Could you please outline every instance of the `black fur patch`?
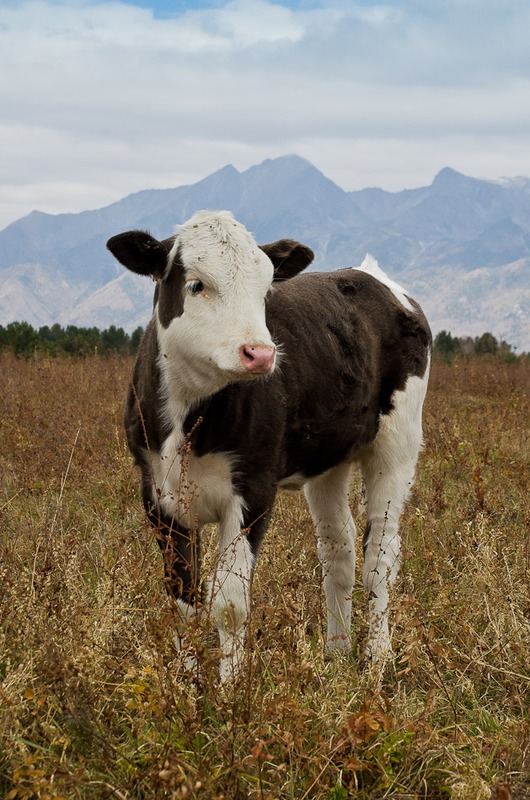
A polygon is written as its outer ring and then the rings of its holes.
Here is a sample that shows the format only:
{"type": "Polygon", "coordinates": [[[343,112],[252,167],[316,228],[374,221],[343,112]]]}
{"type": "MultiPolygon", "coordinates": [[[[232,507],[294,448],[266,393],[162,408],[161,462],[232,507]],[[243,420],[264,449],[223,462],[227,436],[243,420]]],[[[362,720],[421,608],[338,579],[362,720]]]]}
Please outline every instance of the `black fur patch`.
{"type": "Polygon", "coordinates": [[[185,276],[178,251],[172,263],[169,273],[166,278],[158,283],[157,288],[158,312],[160,322],[164,328],[168,327],[173,319],[182,315],[184,306],[185,276]]]}

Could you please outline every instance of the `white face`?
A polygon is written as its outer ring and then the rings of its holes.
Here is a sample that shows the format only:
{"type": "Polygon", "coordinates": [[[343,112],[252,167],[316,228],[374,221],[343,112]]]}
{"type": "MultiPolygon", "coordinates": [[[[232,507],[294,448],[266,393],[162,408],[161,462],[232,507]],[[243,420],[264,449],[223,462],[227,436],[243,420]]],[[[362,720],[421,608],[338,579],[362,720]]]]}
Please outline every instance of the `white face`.
{"type": "Polygon", "coordinates": [[[227,213],[200,212],[179,229],[168,262],[168,273],[160,285],[157,313],[157,328],[161,354],[160,361],[163,372],[192,396],[199,397],[213,393],[231,382],[271,373],[275,363],[275,348],[265,322],[265,298],[273,280],[273,267],[269,258],[261,251],[248,231],[227,213]],[[167,314],[169,299],[163,296],[164,291],[180,294],[174,300],[175,314],[167,314]],[[178,259],[184,272],[177,282],[171,278],[171,269],[179,269],[178,259]],[[160,314],[161,304],[165,305],[166,313],[160,314]]]}

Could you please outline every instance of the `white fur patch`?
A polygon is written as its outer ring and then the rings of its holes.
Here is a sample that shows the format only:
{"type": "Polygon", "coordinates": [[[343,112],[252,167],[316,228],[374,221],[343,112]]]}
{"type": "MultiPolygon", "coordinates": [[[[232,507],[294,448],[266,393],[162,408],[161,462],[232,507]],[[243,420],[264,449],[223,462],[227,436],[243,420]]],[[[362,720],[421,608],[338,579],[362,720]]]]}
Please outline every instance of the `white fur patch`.
{"type": "Polygon", "coordinates": [[[233,459],[229,454],[217,453],[208,453],[200,457],[182,450],[182,434],[180,429],[176,429],[164,442],[160,453],[150,453],[154,487],[160,506],[168,516],[173,517],[184,527],[191,528],[221,521],[236,498],[238,503],[242,503],[234,493],[232,482],[232,469],[233,459]]]}
{"type": "Polygon", "coordinates": [[[200,211],[184,224],[176,227],[176,238],[170,255],[170,259],[179,251],[188,279],[199,278],[208,278],[215,289],[222,292],[234,282],[239,282],[248,277],[264,290],[268,289],[272,281],[273,269],[270,260],[258,246],[250,232],[227,211],[200,211]],[[194,275],[194,270],[200,274],[194,275]]]}
{"type": "Polygon", "coordinates": [[[307,479],[302,473],[298,472],[283,479],[279,482],[279,488],[286,491],[297,491],[303,488],[307,481],[307,479]]]}
{"type": "Polygon", "coordinates": [[[242,347],[261,346],[273,347],[273,343],[265,319],[265,297],[272,283],[273,267],[269,258],[261,251],[250,233],[227,212],[199,212],[179,228],[169,257],[170,261],[178,254],[185,272],[185,281],[200,281],[205,289],[195,295],[186,291],[182,314],[172,320],[167,328],[158,323],[157,330],[161,356],[159,361],[168,397],[177,397],[189,403],[214,393],[233,381],[253,379],[241,362],[240,351],[242,347]]]}
{"type": "Polygon", "coordinates": [[[394,281],[380,268],[378,263],[374,256],[368,253],[360,267],[355,268],[372,276],[389,288],[397,299],[408,311],[415,312],[416,310],[412,305],[408,297],[404,288],[394,281]]]}

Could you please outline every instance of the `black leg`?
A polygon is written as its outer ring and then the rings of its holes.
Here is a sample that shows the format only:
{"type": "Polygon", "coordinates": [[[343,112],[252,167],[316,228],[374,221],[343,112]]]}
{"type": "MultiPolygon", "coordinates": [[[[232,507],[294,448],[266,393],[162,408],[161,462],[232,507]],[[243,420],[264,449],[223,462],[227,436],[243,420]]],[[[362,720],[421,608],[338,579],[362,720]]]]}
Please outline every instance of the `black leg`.
{"type": "Polygon", "coordinates": [[[251,549],[252,554],[255,560],[259,553],[263,539],[267,529],[270,517],[270,509],[260,514],[258,513],[246,512],[244,515],[244,530],[251,549]]]}
{"type": "Polygon", "coordinates": [[[179,525],[176,520],[168,516],[158,507],[153,505],[152,500],[148,500],[144,503],[146,510],[147,516],[154,529],[157,541],[163,554],[165,571],[166,587],[168,592],[174,599],[181,600],[191,605],[195,604],[200,598],[200,530],[189,530],[179,525]]]}

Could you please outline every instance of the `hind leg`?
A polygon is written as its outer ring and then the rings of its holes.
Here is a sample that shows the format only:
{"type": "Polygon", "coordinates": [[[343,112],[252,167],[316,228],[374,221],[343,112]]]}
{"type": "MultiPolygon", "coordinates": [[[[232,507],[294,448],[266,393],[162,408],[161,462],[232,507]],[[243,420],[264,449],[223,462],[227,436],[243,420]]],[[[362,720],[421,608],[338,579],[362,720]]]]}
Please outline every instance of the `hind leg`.
{"type": "Polygon", "coordinates": [[[364,550],[363,582],[368,595],[368,621],[369,625],[366,657],[376,662],[383,662],[391,650],[388,617],[389,592],[395,581],[400,568],[401,546],[399,531],[399,519],[413,483],[416,464],[422,441],[421,413],[427,384],[427,374],[422,378],[413,376],[408,379],[405,389],[395,393],[393,410],[382,418],[376,439],[361,455],[360,462],[366,490],[367,524],[363,543],[364,550]]]}
{"type": "Polygon", "coordinates": [[[308,481],[303,488],[316,529],[318,553],[322,568],[324,589],[327,609],[327,635],[326,648],[336,648],[349,651],[351,647],[350,630],[352,597],[355,575],[355,541],[356,529],[349,507],[348,496],[351,474],[351,464],[342,464],[321,475],[308,481]]]}

